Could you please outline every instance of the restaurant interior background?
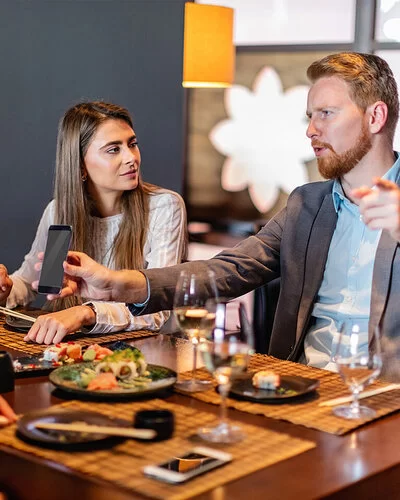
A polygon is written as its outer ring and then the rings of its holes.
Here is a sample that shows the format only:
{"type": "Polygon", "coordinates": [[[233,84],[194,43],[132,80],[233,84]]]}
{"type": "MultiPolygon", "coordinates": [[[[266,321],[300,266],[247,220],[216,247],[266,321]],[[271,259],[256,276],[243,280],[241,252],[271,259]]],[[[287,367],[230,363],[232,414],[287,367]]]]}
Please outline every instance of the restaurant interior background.
{"type": "Polygon", "coordinates": [[[232,0],[200,0],[196,2],[235,8],[236,75],[232,89],[182,89],[182,72],[184,0],[2,0],[0,7],[1,114],[2,166],[0,170],[1,247],[0,258],[12,271],[18,266],[31,243],[42,211],[52,196],[53,171],[58,120],[68,107],[81,99],[105,99],[125,106],[132,112],[142,154],[142,168],[144,179],[184,194],[190,222],[208,222],[206,226],[191,225],[193,241],[203,241],[203,231],[216,232],[221,239],[212,242],[224,246],[228,240],[222,237],[227,233],[241,239],[283,206],[290,191],[297,185],[319,179],[312,151],[306,139],[305,98],[307,90],[306,68],[314,60],[328,53],[344,50],[375,52],[387,60],[400,82],[400,0],[394,0],[232,0]]]}
{"type": "MultiPolygon", "coordinates": [[[[221,5],[235,9],[236,72],[234,86],[229,89],[193,89],[189,91],[188,122],[187,188],[186,197],[190,221],[209,221],[214,229],[227,230],[239,237],[251,232],[284,206],[288,195],[297,185],[320,179],[313,152],[305,135],[307,120],[305,114],[308,83],[305,70],[311,62],[327,54],[345,50],[377,53],[388,61],[400,83],[400,2],[396,0],[322,0],[318,2],[311,0],[198,0],[198,3],[221,5]]],[[[400,134],[398,129],[395,145],[400,148],[400,134]]],[[[221,242],[230,241],[221,237],[221,242]]]]}

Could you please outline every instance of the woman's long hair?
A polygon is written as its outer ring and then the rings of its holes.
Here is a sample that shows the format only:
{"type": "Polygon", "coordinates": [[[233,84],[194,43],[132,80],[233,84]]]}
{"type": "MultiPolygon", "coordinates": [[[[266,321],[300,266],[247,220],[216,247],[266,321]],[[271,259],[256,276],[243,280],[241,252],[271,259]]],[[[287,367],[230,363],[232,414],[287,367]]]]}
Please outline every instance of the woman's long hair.
{"type": "MultiPolygon", "coordinates": [[[[84,102],[74,106],[66,112],[59,125],[57,143],[55,181],[54,189],[55,211],[55,224],[70,224],[73,228],[73,233],[71,249],[84,252],[94,258],[93,223],[92,215],[96,213],[95,201],[91,199],[87,190],[87,184],[83,181],[84,165],[84,158],[95,133],[101,124],[110,119],[115,119],[124,121],[133,129],[131,117],[126,109],[113,104],[101,102],[84,102]]],[[[138,185],[135,189],[123,192],[121,199],[121,212],[123,216],[119,231],[114,242],[111,253],[114,269],[136,269],[143,268],[144,263],[143,250],[147,234],[149,215],[149,195],[158,190],[157,186],[143,182],[139,171],[138,185]]],[[[68,300],[61,303],[57,299],[54,310],[80,303],[82,300],[74,301],[68,300]]]]}

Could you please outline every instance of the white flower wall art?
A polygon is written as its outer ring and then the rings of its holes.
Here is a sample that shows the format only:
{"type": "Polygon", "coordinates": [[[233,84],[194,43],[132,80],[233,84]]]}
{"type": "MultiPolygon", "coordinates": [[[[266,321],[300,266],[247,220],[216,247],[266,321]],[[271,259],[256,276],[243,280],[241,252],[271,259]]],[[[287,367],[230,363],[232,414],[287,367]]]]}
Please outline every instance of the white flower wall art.
{"type": "Polygon", "coordinates": [[[308,86],[295,86],[284,92],[280,78],[272,67],[264,67],[255,79],[252,91],[243,86],[235,85],[225,91],[225,108],[229,118],[220,122],[211,130],[209,137],[214,147],[226,157],[222,170],[221,179],[222,188],[227,191],[240,191],[248,188],[252,202],[260,213],[268,212],[277,201],[280,189],[289,194],[296,187],[308,182],[308,174],[304,162],[312,159],[314,155],[305,134],[307,125],[305,114],[308,90],[308,86]]]}

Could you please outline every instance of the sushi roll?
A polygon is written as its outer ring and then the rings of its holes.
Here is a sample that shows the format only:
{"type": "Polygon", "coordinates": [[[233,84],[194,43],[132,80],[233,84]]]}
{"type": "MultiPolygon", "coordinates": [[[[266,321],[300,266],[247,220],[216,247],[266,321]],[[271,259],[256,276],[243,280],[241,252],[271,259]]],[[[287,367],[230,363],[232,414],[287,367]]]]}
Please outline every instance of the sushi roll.
{"type": "Polygon", "coordinates": [[[118,364],[113,362],[108,362],[104,361],[97,364],[95,369],[97,374],[106,373],[110,373],[114,375],[115,377],[117,376],[118,364]]]}
{"type": "Polygon", "coordinates": [[[116,375],[117,379],[124,380],[129,380],[138,376],[136,364],[132,361],[121,361],[117,364],[116,375]]]}
{"type": "Polygon", "coordinates": [[[252,379],[252,383],[256,388],[268,390],[276,390],[280,385],[280,376],[276,373],[272,371],[265,370],[255,373],[252,379]]]}
{"type": "Polygon", "coordinates": [[[139,357],[136,362],[137,364],[138,371],[139,375],[143,376],[144,375],[147,373],[147,364],[144,358],[145,357],[139,357]]]}

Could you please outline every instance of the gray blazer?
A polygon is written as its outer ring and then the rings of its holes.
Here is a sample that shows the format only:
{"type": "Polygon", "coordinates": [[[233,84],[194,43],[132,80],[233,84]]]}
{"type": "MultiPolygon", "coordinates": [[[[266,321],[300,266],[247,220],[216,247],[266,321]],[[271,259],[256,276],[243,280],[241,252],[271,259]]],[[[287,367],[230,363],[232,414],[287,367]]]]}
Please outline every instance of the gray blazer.
{"type": "MultiPolygon", "coordinates": [[[[215,273],[220,294],[225,297],[237,297],[269,282],[277,277],[281,277],[281,288],[272,332],[269,353],[280,358],[297,360],[303,351],[303,343],[316,297],[322,281],[330,244],[337,220],[332,198],[332,181],[305,184],[292,192],[285,208],[267,223],[257,234],[246,239],[231,249],[225,250],[210,260],[191,262],[163,269],[151,269],[143,271],[149,282],[151,293],[150,301],[141,314],[172,308],[175,285],[181,269],[188,269],[194,273],[211,268],[215,273]]],[[[369,328],[370,332],[380,323],[383,333],[390,335],[400,334],[400,262],[397,242],[392,239],[387,232],[383,230],[377,250],[374,267],[369,328]]],[[[207,283],[204,283],[204,293],[207,293],[207,283]]]]}

